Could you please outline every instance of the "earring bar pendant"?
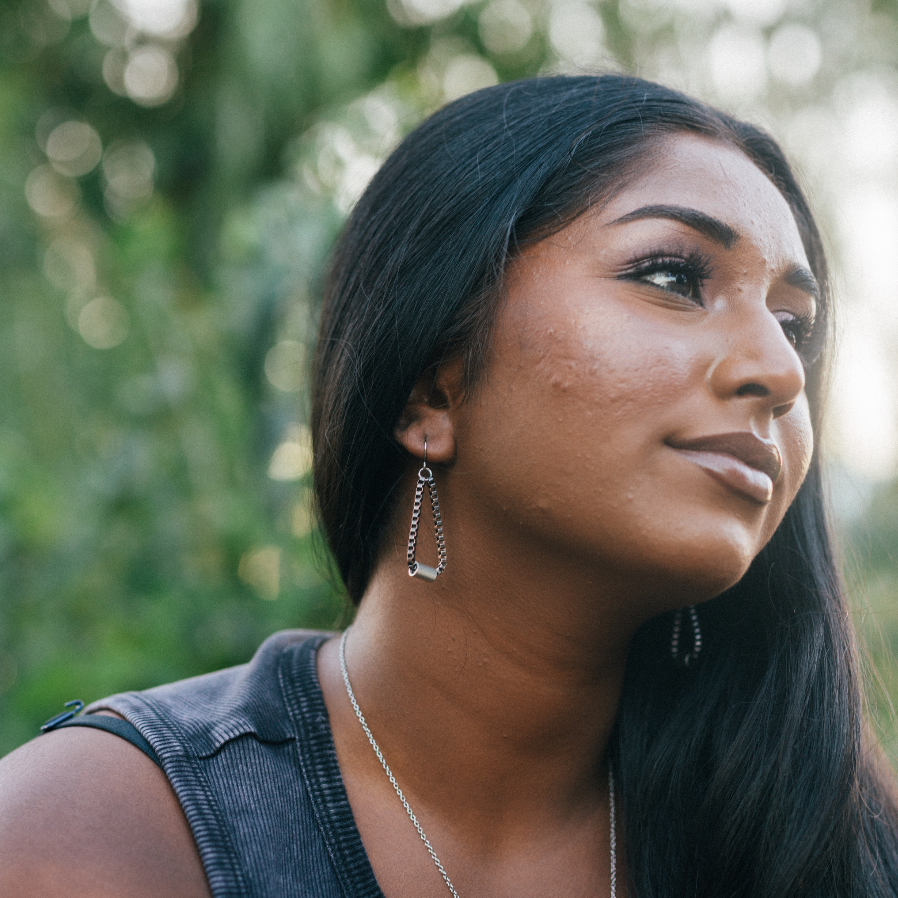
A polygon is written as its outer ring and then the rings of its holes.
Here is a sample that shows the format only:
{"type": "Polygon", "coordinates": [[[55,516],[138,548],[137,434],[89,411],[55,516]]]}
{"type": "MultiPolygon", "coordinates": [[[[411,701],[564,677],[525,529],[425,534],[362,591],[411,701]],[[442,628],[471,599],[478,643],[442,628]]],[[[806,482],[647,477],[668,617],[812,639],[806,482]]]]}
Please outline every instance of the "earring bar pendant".
{"type": "Polygon", "coordinates": [[[434,582],[440,573],[437,569],[415,561],[413,568],[409,569],[410,576],[415,577],[430,582],[434,582]]]}

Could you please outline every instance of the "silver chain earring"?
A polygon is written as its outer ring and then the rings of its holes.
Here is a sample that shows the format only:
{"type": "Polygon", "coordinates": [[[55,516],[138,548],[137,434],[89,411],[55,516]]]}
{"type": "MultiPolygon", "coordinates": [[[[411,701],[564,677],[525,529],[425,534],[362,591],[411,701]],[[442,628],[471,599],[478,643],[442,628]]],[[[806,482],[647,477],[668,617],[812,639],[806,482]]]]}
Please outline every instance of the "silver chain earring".
{"type": "Polygon", "coordinates": [[[692,647],[690,651],[681,655],[680,650],[680,640],[682,625],[683,609],[678,609],[674,615],[673,627],[671,641],[671,655],[674,663],[686,667],[695,662],[701,650],[702,644],[702,638],[696,609],[694,605],[687,608],[691,620],[693,631],[692,647]]]}
{"type": "Polygon", "coordinates": [[[427,465],[427,442],[425,438],[424,445],[424,458],[422,466],[419,471],[408,543],[407,557],[409,576],[432,582],[445,570],[447,557],[443,533],[441,516],[435,483],[431,469],[427,465]],[[428,490],[434,522],[434,528],[439,557],[438,567],[434,568],[416,561],[416,548],[419,522],[425,484],[428,490]]]}

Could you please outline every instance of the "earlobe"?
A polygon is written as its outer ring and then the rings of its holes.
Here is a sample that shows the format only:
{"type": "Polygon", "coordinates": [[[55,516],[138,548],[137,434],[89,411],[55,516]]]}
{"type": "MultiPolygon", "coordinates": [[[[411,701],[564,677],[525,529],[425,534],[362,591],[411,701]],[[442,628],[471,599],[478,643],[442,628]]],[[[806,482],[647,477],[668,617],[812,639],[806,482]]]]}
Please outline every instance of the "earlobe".
{"type": "Polygon", "coordinates": [[[423,459],[426,438],[428,461],[439,464],[450,464],[455,458],[456,450],[454,417],[462,399],[461,380],[462,360],[454,360],[440,365],[436,371],[428,371],[421,375],[412,390],[401,415],[394,429],[394,439],[411,454],[417,458],[423,459]]]}

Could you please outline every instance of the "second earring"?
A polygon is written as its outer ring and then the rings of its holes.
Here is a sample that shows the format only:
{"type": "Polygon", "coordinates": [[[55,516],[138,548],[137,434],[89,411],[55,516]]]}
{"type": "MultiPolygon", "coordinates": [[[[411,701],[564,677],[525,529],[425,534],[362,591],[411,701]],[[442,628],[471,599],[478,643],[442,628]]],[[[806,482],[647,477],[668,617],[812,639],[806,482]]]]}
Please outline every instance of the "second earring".
{"type": "Polygon", "coordinates": [[[431,469],[427,465],[427,444],[425,439],[424,448],[424,460],[418,474],[408,546],[407,558],[409,575],[432,583],[445,569],[447,558],[436,486],[431,469]],[[434,530],[439,559],[436,569],[416,561],[416,554],[418,530],[425,486],[428,490],[434,523],[434,530]]]}
{"type": "Polygon", "coordinates": [[[671,656],[674,663],[686,667],[695,662],[700,654],[702,646],[702,636],[696,609],[693,605],[687,607],[693,629],[692,647],[689,652],[683,653],[680,647],[683,615],[683,609],[678,609],[674,615],[671,643],[671,656]]]}

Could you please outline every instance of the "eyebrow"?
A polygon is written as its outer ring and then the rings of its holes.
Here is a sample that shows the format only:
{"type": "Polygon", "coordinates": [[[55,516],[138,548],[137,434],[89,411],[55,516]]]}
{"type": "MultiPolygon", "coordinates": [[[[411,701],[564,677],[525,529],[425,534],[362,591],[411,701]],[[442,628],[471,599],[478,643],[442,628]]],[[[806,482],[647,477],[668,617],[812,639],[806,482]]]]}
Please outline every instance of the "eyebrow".
{"type": "MultiPolygon", "coordinates": [[[[694,208],[662,204],[642,206],[609,223],[613,225],[649,218],[664,218],[680,222],[697,231],[728,250],[740,239],[740,235],[728,225],[716,218],[694,208]]],[[[818,282],[810,270],[800,265],[794,265],[783,278],[786,283],[809,294],[816,302],[820,300],[821,292],[818,282]]]]}
{"type": "Polygon", "coordinates": [[[784,278],[785,283],[807,293],[817,302],[820,300],[821,293],[819,285],[812,272],[803,266],[795,265],[787,272],[784,278]]]}
{"type": "Polygon", "coordinates": [[[696,209],[674,205],[647,205],[634,210],[615,220],[610,224],[615,225],[648,218],[664,218],[680,222],[697,231],[727,249],[731,248],[739,239],[739,234],[722,221],[696,209]]]}

